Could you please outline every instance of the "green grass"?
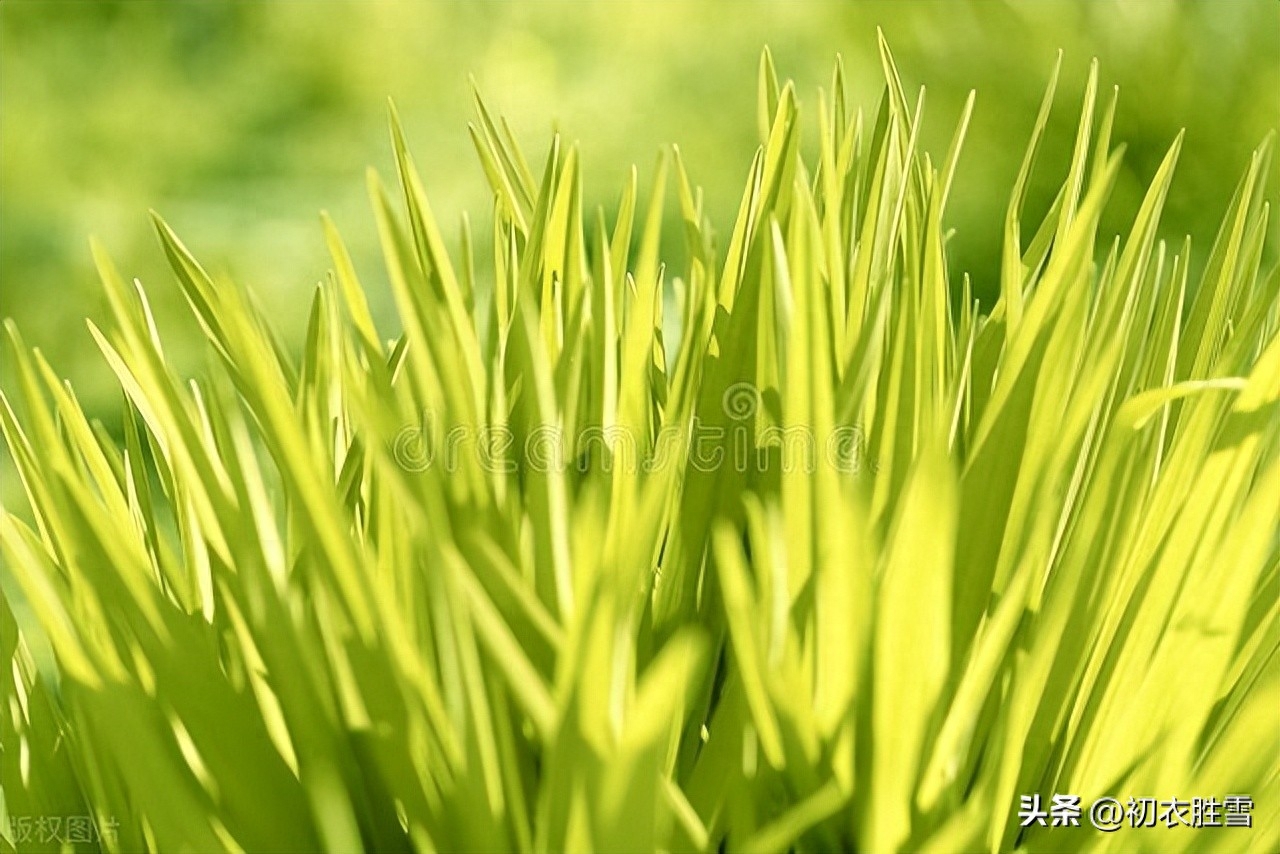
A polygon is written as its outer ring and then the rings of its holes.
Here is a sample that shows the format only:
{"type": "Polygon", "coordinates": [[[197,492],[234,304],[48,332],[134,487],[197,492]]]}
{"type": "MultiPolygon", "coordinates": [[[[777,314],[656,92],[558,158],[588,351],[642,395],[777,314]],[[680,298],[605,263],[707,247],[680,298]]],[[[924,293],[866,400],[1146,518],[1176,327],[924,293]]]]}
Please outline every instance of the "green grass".
{"type": "Polygon", "coordinates": [[[114,321],[93,333],[127,400],[117,431],[86,420],[71,387],[8,325],[15,388],[5,390],[0,422],[30,505],[0,521],[5,563],[56,655],[56,677],[35,667],[6,600],[0,614],[0,771],[7,817],[91,816],[116,830],[104,848],[125,851],[1000,851],[1274,851],[1280,843],[1280,525],[1280,271],[1260,272],[1269,216],[1261,196],[1271,145],[1260,147],[1233,194],[1201,201],[1227,210],[1199,282],[1189,282],[1190,245],[1160,240],[1159,223],[1181,142],[1175,139],[1127,233],[1112,241],[1097,227],[1124,152],[1109,136],[1117,101],[1090,74],[1073,160],[1045,220],[1022,235],[1022,197],[1054,94],[1051,83],[1005,221],[1000,298],[986,313],[948,273],[945,210],[969,112],[940,162],[918,148],[923,97],[907,96],[882,42],[886,87],[876,114],[852,111],[839,67],[803,125],[818,141],[807,160],[796,94],[763,57],[759,85],[760,143],[731,232],[713,233],[677,149],[662,157],[644,198],[634,170],[612,221],[583,207],[578,150],[557,139],[538,173],[480,102],[472,135],[496,202],[491,238],[464,223],[460,252],[451,257],[392,111],[397,189],[370,175],[370,192],[403,334],[387,343],[333,223],[324,221],[334,272],[313,293],[307,342],[295,359],[245,289],[209,276],[161,219],[155,227],[181,288],[208,341],[208,370],[186,379],[169,366],[142,287],[128,284],[94,246],[114,321]],[[1252,794],[1254,828],[1092,830],[1086,811],[1098,796],[1212,797],[1252,794]],[[1019,797],[1077,793],[1087,805],[1082,828],[1019,828],[1019,797]],[[684,219],[685,265],[663,265],[661,224],[669,190],[684,219]]]}

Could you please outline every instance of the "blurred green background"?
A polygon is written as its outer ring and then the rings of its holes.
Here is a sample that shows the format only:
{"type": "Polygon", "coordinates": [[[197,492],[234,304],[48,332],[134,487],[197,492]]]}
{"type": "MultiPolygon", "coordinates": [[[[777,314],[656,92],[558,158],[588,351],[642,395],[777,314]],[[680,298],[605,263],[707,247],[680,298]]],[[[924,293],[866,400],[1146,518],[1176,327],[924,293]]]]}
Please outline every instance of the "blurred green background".
{"type": "MultiPolygon", "coordinates": [[[[490,199],[465,126],[471,115],[468,75],[473,73],[493,110],[507,115],[536,169],[554,126],[582,144],[589,202],[611,209],[630,163],[647,179],[660,145],[677,142],[720,231],[726,234],[756,142],[755,83],[760,50],[770,44],[781,75],[793,77],[810,116],[838,51],[845,59],[856,103],[873,113],[880,93],[875,31],[884,28],[908,86],[927,85],[924,143],[941,154],[970,88],[978,91],[977,107],[949,214],[953,271],[970,271],[979,295],[993,289],[1004,206],[1056,53],[1065,50],[1064,74],[1028,215],[1042,214],[1070,149],[1089,61],[1101,59],[1103,88],[1122,87],[1115,137],[1131,145],[1108,223],[1120,230],[1176,132],[1186,126],[1187,139],[1163,230],[1169,239],[1191,234],[1202,259],[1252,149],[1280,120],[1280,2],[999,2],[525,2],[108,2],[0,1],[0,315],[15,317],[29,343],[39,345],[92,411],[109,416],[119,400],[82,321],[105,316],[86,245],[89,233],[103,238],[122,269],[146,283],[178,362],[193,368],[196,338],[149,229],[147,208],[160,210],[211,270],[232,275],[255,289],[289,343],[300,341],[311,287],[328,267],[316,213],[328,208],[348,239],[388,335],[394,333],[362,175],[368,164],[391,176],[385,98],[396,99],[438,216],[454,236],[461,212],[469,209],[484,247],[490,199]]],[[[672,253],[679,254],[679,228],[673,218],[667,231],[672,253]]]]}

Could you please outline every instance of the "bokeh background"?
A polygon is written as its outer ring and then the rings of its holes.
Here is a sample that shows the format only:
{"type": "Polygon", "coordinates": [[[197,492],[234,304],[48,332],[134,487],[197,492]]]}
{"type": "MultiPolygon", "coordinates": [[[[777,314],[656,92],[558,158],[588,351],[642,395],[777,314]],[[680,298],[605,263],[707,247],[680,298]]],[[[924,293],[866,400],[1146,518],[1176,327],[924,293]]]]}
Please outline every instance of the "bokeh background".
{"type": "MultiPolygon", "coordinates": [[[[507,115],[536,170],[554,127],[582,145],[588,200],[611,210],[628,167],[636,162],[645,181],[661,146],[677,142],[722,234],[727,231],[756,142],[756,71],[762,46],[771,46],[781,75],[792,77],[810,115],[837,53],[843,54],[856,103],[874,115],[880,89],[875,28],[884,28],[908,87],[927,86],[923,141],[931,151],[944,152],[967,92],[977,89],[977,107],[949,213],[953,272],[969,271],[979,295],[989,295],[997,279],[998,241],[1010,189],[1056,52],[1065,50],[1063,76],[1027,216],[1043,213],[1069,153],[1089,61],[1100,58],[1103,86],[1122,89],[1115,138],[1129,142],[1128,160],[1106,223],[1121,230],[1170,142],[1183,126],[1188,135],[1163,230],[1174,241],[1189,233],[1202,259],[1251,151],[1280,121],[1280,3],[1275,0],[1033,2],[708,2],[378,2],[374,0],[278,0],[274,2],[51,2],[0,1],[0,307],[75,385],[86,406],[110,422],[119,399],[82,322],[106,314],[86,245],[90,233],[104,239],[123,271],[141,278],[155,303],[174,358],[195,369],[197,340],[148,226],[147,208],[160,210],[211,270],[233,276],[255,289],[288,342],[300,342],[311,288],[328,266],[316,212],[329,209],[350,243],[387,335],[395,334],[365,192],[365,166],[393,175],[386,129],[386,98],[396,100],[437,213],[453,235],[465,209],[483,236],[491,202],[465,126],[472,114],[468,76],[473,74],[493,110],[507,115]]],[[[680,231],[673,212],[667,233],[670,253],[679,256],[680,231]]]]}

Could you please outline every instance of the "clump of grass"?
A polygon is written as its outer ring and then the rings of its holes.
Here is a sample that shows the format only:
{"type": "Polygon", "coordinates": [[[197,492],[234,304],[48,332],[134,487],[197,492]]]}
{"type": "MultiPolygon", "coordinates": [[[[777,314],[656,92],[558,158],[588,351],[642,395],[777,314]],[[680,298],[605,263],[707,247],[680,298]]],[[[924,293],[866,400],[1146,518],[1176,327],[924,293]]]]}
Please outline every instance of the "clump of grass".
{"type": "Polygon", "coordinates": [[[464,229],[460,257],[450,257],[393,112],[399,200],[373,175],[370,190],[403,334],[387,344],[336,229],[324,220],[334,273],[315,290],[302,358],[292,358],[245,290],[211,278],[159,218],[159,239],[208,342],[209,368],[193,380],[174,374],[140,286],[127,284],[95,245],[113,323],[91,331],[125,394],[121,440],[85,417],[71,388],[8,326],[17,387],[5,393],[0,422],[31,507],[0,522],[5,560],[56,654],[56,681],[34,669],[7,603],[0,607],[0,777],[7,816],[89,816],[114,828],[107,850],[718,851],[1264,851],[1280,844],[1280,604],[1280,272],[1259,273],[1269,216],[1259,194],[1271,149],[1260,148],[1231,199],[1198,287],[1189,282],[1190,247],[1160,241],[1157,228],[1181,143],[1175,140],[1127,234],[1099,247],[1098,221],[1122,159],[1111,139],[1115,95],[1097,112],[1097,67],[1089,77],[1074,155],[1053,206],[1029,240],[1019,232],[1024,191],[1054,94],[1050,84],[1008,209],[999,299],[987,314],[948,274],[944,213],[972,100],[940,165],[917,148],[923,100],[909,101],[882,43],[886,90],[873,118],[850,110],[840,67],[817,104],[818,160],[802,158],[796,94],[763,57],[760,80],[761,143],[728,239],[714,237],[678,151],[662,159],[643,205],[633,170],[613,221],[584,209],[578,153],[554,139],[540,178],[481,104],[472,134],[496,201],[491,241],[464,229]],[[1256,802],[1253,829],[1020,828],[1020,795],[1216,797],[1249,792],[1256,802]],[[678,275],[660,261],[660,225],[672,177],[689,259],[678,275]],[[492,253],[492,276],[478,274],[475,253],[492,253]]]}

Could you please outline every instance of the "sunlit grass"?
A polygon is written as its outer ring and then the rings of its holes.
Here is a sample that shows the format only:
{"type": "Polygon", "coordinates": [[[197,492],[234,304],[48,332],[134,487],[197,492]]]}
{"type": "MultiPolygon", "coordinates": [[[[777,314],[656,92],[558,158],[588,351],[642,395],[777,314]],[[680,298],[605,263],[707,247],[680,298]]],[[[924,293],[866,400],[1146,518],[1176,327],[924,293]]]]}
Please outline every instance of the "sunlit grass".
{"type": "Polygon", "coordinates": [[[6,389],[0,422],[30,504],[0,522],[5,561],[56,654],[57,681],[33,667],[7,602],[0,603],[0,778],[7,817],[95,816],[112,850],[731,851],[1272,851],[1280,844],[1280,525],[1280,271],[1260,272],[1269,213],[1260,196],[1271,148],[1259,148],[1234,194],[1203,201],[1227,211],[1199,283],[1189,282],[1190,244],[1161,241],[1158,224],[1181,144],[1174,140],[1128,233],[1110,241],[1097,227],[1124,152],[1109,138],[1117,103],[1090,74],[1074,156],[1053,207],[1033,234],[1021,235],[1022,196],[1054,93],[1050,85],[1008,212],[999,301],[986,313],[948,273],[945,209],[972,101],[938,162],[917,147],[924,95],[909,98],[882,43],[886,87],[876,114],[852,110],[839,67],[802,126],[818,140],[816,160],[802,158],[798,98],[764,55],[759,82],[761,138],[732,231],[713,233],[678,150],[663,157],[645,195],[633,170],[613,220],[583,208],[578,152],[557,139],[535,175],[504,125],[479,105],[473,137],[495,199],[492,235],[467,226],[451,258],[393,113],[397,193],[371,175],[370,191],[403,334],[386,341],[333,223],[323,221],[334,271],[312,296],[308,337],[296,360],[243,288],[210,277],[159,218],[156,232],[208,342],[209,368],[190,380],[170,368],[141,286],[129,285],[94,246],[114,321],[93,333],[126,398],[121,440],[84,417],[72,389],[8,326],[16,388],[6,389]],[[1252,794],[1254,828],[1020,828],[1019,796],[1030,794],[1170,798],[1252,794]],[[668,190],[683,215],[686,265],[663,265],[660,228],[668,190]]]}

